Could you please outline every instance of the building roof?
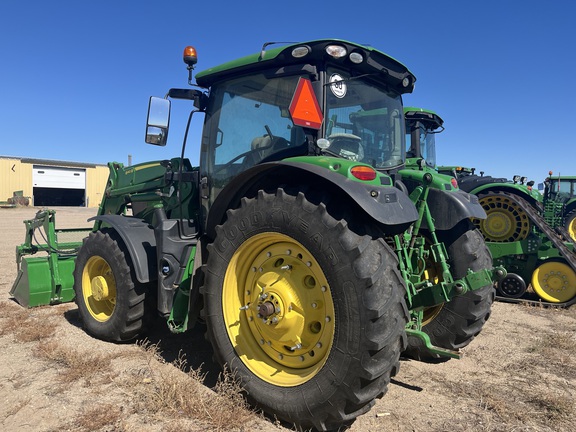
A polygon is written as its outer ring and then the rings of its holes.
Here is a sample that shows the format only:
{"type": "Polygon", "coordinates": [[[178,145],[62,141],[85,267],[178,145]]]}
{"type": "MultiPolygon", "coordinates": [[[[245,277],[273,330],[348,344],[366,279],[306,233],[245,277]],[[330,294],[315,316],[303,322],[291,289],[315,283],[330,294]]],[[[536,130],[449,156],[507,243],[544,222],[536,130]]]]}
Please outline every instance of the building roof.
{"type": "Polygon", "coordinates": [[[35,164],[42,165],[57,166],[66,167],[89,168],[94,168],[97,166],[106,166],[106,164],[100,164],[83,162],[79,162],[58,160],[45,159],[10,156],[4,156],[0,155],[0,159],[13,159],[20,160],[21,163],[35,164]]]}

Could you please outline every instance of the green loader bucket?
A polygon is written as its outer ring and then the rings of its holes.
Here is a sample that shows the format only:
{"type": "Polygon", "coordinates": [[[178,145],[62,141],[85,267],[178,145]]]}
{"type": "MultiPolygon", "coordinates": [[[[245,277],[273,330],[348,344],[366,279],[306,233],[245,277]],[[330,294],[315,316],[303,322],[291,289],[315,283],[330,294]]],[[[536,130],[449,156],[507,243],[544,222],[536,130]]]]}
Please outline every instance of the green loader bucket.
{"type": "Polygon", "coordinates": [[[21,245],[16,247],[16,260],[18,271],[16,279],[10,291],[10,295],[21,305],[25,307],[32,307],[69,302],[74,300],[73,276],[76,254],[82,244],[82,239],[87,236],[91,229],[82,228],[74,229],[55,229],[55,210],[40,210],[33,219],[24,221],[26,228],[25,242],[21,245]],[[38,244],[36,233],[46,242],[38,244]],[[42,256],[29,256],[38,254],[42,256]]]}
{"type": "Polygon", "coordinates": [[[75,259],[74,257],[57,257],[57,269],[51,269],[50,261],[50,257],[23,257],[20,268],[15,282],[9,294],[20,304],[25,307],[32,307],[62,303],[74,300],[73,279],[73,274],[75,259]],[[59,283],[55,282],[54,273],[59,275],[59,283]]]}

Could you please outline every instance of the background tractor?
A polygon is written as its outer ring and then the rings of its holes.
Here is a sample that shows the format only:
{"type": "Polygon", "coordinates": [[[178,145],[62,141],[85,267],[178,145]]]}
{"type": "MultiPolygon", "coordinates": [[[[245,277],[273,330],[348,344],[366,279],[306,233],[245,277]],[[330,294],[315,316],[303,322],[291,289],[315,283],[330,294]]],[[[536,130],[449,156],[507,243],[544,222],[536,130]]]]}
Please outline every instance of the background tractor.
{"type": "Polygon", "coordinates": [[[566,176],[554,175],[550,170],[549,175],[544,181],[543,200],[544,218],[550,226],[554,228],[562,235],[566,238],[576,242],[576,176],[566,176]]]}
{"type": "MultiPolygon", "coordinates": [[[[443,130],[443,121],[437,114],[419,108],[405,107],[404,112],[406,124],[406,140],[407,156],[405,165],[400,171],[402,189],[409,195],[417,193],[425,177],[432,176],[434,187],[429,193],[428,205],[433,208],[435,214],[442,215],[440,220],[447,220],[455,209],[439,198],[448,190],[455,190],[460,201],[454,206],[466,206],[467,199],[476,205],[478,201],[476,197],[459,190],[457,181],[452,176],[439,174],[436,170],[435,134],[443,130]]],[[[449,347],[465,346],[478,333],[489,316],[490,307],[495,295],[492,286],[486,286],[481,289],[462,295],[443,305],[425,309],[421,315],[422,329],[430,338],[434,345],[449,347]]],[[[459,275],[464,275],[468,268],[478,269],[486,266],[490,259],[488,251],[482,240],[482,235],[472,224],[470,220],[462,220],[458,229],[466,232],[469,239],[463,244],[446,241],[449,264],[453,272],[459,275]],[[471,258],[477,254],[479,259],[471,258]]],[[[445,359],[426,350],[419,339],[412,337],[409,341],[409,346],[406,352],[408,356],[422,360],[445,359]]],[[[426,261],[426,278],[437,280],[443,278],[444,273],[435,261],[430,260],[426,261]]]]}
{"type": "MultiPolygon", "coordinates": [[[[476,174],[476,169],[457,166],[436,166],[437,172],[455,177],[461,190],[477,196],[487,215],[486,219],[472,218],[473,222],[483,235],[495,264],[505,266],[508,275],[497,283],[497,299],[512,302],[524,302],[568,307],[576,302],[576,257],[571,240],[554,227],[561,224],[552,225],[553,216],[562,211],[567,205],[549,197],[556,197],[548,193],[543,197],[525,177],[516,176],[511,180],[476,174]]],[[[405,108],[407,131],[421,129],[421,151],[409,151],[416,159],[412,166],[418,165],[418,156],[430,161],[427,165],[432,168],[435,163],[435,133],[443,131],[443,121],[436,113],[418,108],[405,108]]]]}
{"type": "Polygon", "coordinates": [[[46,260],[35,263],[53,278],[46,304],[70,299],[69,276],[72,271],[74,296],[85,330],[94,337],[119,343],[144,336],[151,314],[164,316],[172,333],[186,332],[201,317],[218,363],[236,373],[250,402],[264,411],[302,429],[330,430],[349,425],[385,393],[391,377],[398,371],[401,353],[432,358],[461,356],[459,351],[479,332],[490,313],[493,280],[506,274],[502,267],[493,268],[489,252],[469,218],[485,218],[485,212],[474,197],[458,189],[452,178],[427,170],[406,169],[405,127],[401,94],[412,92],[415,78],[405,66],[375,48],[340,40],[318,40],[270,48],[196,74],[195,85],[191,76],[197,60],[193,47],[183,51],[192,89],[170,89],[165,98],[150,98],[145,141],[160,146],[167,144],[172,99],[188,100],[192,106],[180,157],[128,166],[111,161],[109,180],[94,225],[76,253],[77,243],[59,245],[58,232],[50,222],[28,221],[30,229],[45,227],[54,239],[39,247],[27,243],[18,250],[19,276],[10,293],[23,305],[39,290],[40,281],[28,269],[29,255],[41,249],[50,251],[46,260]],[[198,167],[185,158],[189,124],[196,114],[204,115],[198,167]]]}

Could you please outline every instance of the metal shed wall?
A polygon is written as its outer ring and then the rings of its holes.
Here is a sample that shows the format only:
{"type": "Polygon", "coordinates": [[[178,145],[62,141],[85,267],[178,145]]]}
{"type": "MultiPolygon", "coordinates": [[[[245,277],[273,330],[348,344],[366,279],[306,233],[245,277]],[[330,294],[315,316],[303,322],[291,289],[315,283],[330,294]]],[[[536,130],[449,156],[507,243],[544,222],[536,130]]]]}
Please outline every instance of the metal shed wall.
{"type": "Polygon", "coordinates": [[[12,196],[15,191],[23,190],[23,196],[32,197],[32,164],[23,164],[20,159],[0,158],[0,201],[5,201],[12,196]]]}
{"type": "Polygon", "coordinates": [[[33,165],[41,165],[66,168],[73,167],[83,168],[86,174],[86,207],[98,207],[102,198],[108,177],[109,171],[107,165],[100,165],[81,163],[35,159],[0,157],[0,201],[4,201],[13,196],[14,191],[23,191],[23,196],[29,197],[33,197],[33,165]]]}

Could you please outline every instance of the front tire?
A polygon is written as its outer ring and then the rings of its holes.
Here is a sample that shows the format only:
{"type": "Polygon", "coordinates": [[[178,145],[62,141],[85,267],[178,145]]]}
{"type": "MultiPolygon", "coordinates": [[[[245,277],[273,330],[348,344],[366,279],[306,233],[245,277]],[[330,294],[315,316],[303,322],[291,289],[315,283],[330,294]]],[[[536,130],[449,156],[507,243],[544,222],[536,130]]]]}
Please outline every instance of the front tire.
{"type": "Polygon", "coordinates": [[[368,411],[378,397],[386,392],[388,383],[399,367],[399,356],[405,345],[405,328],[408,318],[402,281],[397,269],[397,258],[383,240],[352,231],[345,220],[336,220],[322,203],[312,204],[302,193],[291,195],[279,189],[275,195],[262,192],[255,198],[242,200],[241,207],[228,212],[226,221],[216,229],[216,239],[209,247],[206,283],[203,289],[207,334],[220,364],[236,372],[250,401],[268,413],[303,429],[330,430],[352,423],[357,416],[368,411]]]}
{"type": "Polygon", "coordinates": [[[111,230],[104,230],[90,233],[85,239],[76,259],[74,274],[74,281],[75,299],[85,330],[91,335],[99,339],[116,342],[124,342],[135,338],[142,333],[144,326],[146,287],[137,281],[131,267],[127,252],[123,251],[121,240],[111,230]]]}
{"type": "MultiPolygon", "coordinates": [[[[480,333],[490,314],[495,295],[495,291],[492,285],[487,285],[477,290],[468,292],[448,302],[424,312],[424,321],[423,330],[430,338],[433,345],[452,350],[458,350],[466,346],[480,333]]],[[[454,279],[459,279],[465,276],[468,268],[474,271],[492,268],[492,258],[480,232],[474,228],[469,220],[464,220],[451,230],[446,232],[438,232],[439,241],[444,241],[449,258],[448,262],[454,279]]],[[[408,348],[405,353],[407,357],[423,361],[432,362],[446,361],[450,358],[429,352],[418,338],[410,337],[408,348]]]]}

